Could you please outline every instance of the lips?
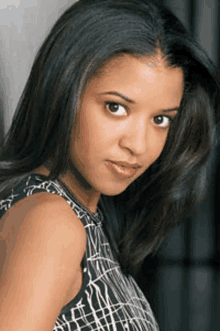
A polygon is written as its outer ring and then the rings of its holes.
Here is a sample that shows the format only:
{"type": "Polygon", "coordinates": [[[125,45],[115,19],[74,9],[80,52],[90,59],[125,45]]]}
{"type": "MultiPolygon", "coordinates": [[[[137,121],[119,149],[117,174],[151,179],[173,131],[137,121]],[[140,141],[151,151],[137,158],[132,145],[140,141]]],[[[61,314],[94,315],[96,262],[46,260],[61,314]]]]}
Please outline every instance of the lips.
{"type": "Polygon", "coordinates": [[[134,176],[140,166],[136,164],[130,164],[126,162],[121,162],[107,161],[107,166],[110,171],[119,179],[130,178],[134,176]]]}
{"type": "Polygon", "coordinates": [[[136,162],[135,164],[131,164],[127,162],[123,162],[119,161],[120,162],[110,161],[111,162],[119,165],[126,168],[134,168],[134,169],[142,167],[138,164],[136,162]]]}

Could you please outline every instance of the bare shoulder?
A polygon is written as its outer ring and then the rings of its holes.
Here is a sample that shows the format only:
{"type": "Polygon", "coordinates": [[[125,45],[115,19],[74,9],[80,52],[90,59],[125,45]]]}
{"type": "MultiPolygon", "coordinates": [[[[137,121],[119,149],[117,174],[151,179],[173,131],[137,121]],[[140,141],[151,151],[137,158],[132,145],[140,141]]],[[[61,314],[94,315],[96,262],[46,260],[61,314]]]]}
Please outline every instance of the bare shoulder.
{"type": "Polygon", "coordinates": [[[9,229],[13,228],[14,232],[19,229],[25,231],[25,225],[31,225],[31,227],[39,227],[43,226],[45,231],[47,227],[51,231],[58,226],[64,230],[67,226],[69,231],[70,230],[78,231],[85,234],[85,230],[82,223],[67,202],[61,197],[55,194],[50,193],[46,192],[41,192],[27,197],[19,201],[8,210],[4,215],[1,220],[1,225],[0,229],[2,237],[7,236],[9,229]]]}
{"type": "MultiPolygon", "coordinates": [[[[64,251],[64,247],[68,246],[71,253],[71,248],[77,249],[77,254],[81,252],[80,256],[84,253],[86,245],[86,233],[82,223],[68,204],[63,198],[57,195],[46,192],[41,192],[25,198],[18,202],[7,211],[1,220],[1,239],[5,241],[9,251],[13,249],[16,244],[17,249],[21,242],[23,247],[26,241],[31,242],[39,241],[47,243],[47,245],[51,244],[52,245],[55,240],[55,248],[63,244],[62,251],[64,251]]],[[[39,248],[43,247],[41,244],[39,248]]]]}
{"type": "Polygon", "coordinates": [[[32,316],[36,316],[36,320],[37,324],[36,330],[51,330],[62,307],[65,305],[67,296],[79,271],[81,262],[85,252],[86,244],[86,233],[83,225],[69,205],[62,197],[45,192],[46,193],[38,193],[25,198],[17,203],[7,211],[1,221],[1,238],[0,242],[1,248],[4,253],[0,261],[1,275],[0,302],[4,302],[4,306],[0,306],[0,320],[9,310],[21,317],[14,321],[9,316],[5,320],[5,330],[16,330],[23,326],[22,330],[26,330],[33,329],[33,321],[32,316]],[[27,310],[31,320],[27,319],[27,310]],[[41,322],[37,317],[41,314],[41,322]],[[13,303],[19,301],[19,305],[13,303]]]}

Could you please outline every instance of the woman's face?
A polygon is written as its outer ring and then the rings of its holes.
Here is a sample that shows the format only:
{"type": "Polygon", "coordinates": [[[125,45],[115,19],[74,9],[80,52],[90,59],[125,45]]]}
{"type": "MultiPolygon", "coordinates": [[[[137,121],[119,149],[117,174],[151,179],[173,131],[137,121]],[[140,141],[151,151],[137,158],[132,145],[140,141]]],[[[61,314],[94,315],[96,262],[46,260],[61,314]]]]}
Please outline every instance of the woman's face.
{"type": "Polygon", "coordinates": [[[82,96],[72,137],[71,154],[72,169],[71,173],[76,173],[78,183],[82,182],[92,191],[107,195],[116,195],[122,192],[137,178],[144,173],[149,166],[155,162],[163,150],[167,137],[171,120],[176,116],[182,99],[184,82],[182,70],[178,68],[169,68],[159,54],[153,57],[135,57],[126,55],[110,60],[99,74],[92,78],[88,83],[82,96]],[[131,165],[124,167],[117,162],[126,162],[131,165]]]}

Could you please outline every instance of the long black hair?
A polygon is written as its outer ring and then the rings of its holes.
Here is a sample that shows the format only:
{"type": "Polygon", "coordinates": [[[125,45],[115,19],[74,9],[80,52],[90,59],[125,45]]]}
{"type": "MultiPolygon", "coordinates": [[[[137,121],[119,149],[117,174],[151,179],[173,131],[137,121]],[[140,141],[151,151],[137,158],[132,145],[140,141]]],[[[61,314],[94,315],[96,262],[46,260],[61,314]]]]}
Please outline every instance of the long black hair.
{"type": "Polygon", "coordinates": [[[0,157],[0,199],[4,197],[29,174],[49,159],[54,159],[49,178],[53,180],[66,171],[70,150],[71,134],[81,94],[88,80],[111,58],[124,53],[139,56],[151,56],[160,50],[169,66],[182,68],[184,75],[184,92],[181,104],[181,110],[171,125],[165,146],[161,155],[154,164],[122,193],[112,197],[102,195],[98,204],[105,216],[104,229],[109,240],[114,254],[126,274],[130,273],[134,275],[147,255],[156,251],[170,229],[176,226],[194,207],[204,195],[207,181],[207,167],[214,152],[217,140],[216,128],[218,123],[219,85],[216,69],[206,54],[171,11],[148,0],[100,0],[98,1],[79,1],[69,8],[59,19],[38,52],[27,83],[14,116],[11,127],[1,144],[0,157]]]}

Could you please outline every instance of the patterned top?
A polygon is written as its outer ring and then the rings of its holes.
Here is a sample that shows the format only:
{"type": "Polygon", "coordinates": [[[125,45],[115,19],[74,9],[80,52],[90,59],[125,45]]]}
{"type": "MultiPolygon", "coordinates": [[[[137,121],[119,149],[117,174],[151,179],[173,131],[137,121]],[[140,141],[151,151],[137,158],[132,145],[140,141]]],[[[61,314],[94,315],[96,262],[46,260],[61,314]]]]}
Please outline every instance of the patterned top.
{"type": "Polygon", "coordinates": [[[93,214],[80,203],[58,180],[52,181],[43,175],[33,174],[27,177],[16,189],[12,189],[11,194],[4,199],[0,201],[0,218],[14,204],[26,196],[45,191],[53,194],[57,194],[64,198],[71,207],[82,222],[86,230],[87,243],[85,255],[82,262],[83,278],[83,284],[81,289],[73,300],[63,307],[53,329],[55,331],[71,331],[76,330],[81,331],[137,331],[141,330],[148,331],[159,331],[158,327],[149,304],[134,279],[130,276],[126,277],[121,271],[119,264],[113,257],[111,249],[102,227],[103,215],[99,209],[93,214]]]}

